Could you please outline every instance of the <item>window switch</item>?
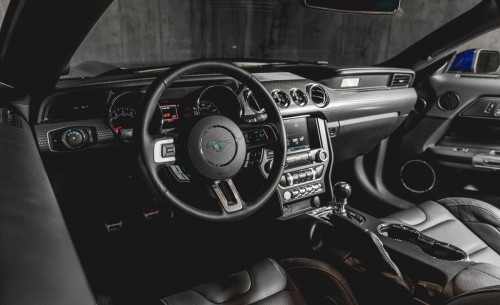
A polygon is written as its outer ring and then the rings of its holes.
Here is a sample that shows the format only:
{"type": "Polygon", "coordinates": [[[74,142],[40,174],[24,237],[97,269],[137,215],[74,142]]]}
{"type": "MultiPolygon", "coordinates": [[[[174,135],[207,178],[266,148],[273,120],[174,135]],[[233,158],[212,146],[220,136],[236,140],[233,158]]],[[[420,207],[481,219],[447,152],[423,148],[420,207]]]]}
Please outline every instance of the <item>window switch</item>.
{"type": "MultiPolygon", "coordinates": [[[[488,114],[492,114],[494,111],[497,105],[498,104],[494,102],[490,102],[487,106],[485,110],[484,109],[484,113],[488,114]]],[[[498,110],[498,108],[495,114],[495,116],[497,116],[498,110]]]]}

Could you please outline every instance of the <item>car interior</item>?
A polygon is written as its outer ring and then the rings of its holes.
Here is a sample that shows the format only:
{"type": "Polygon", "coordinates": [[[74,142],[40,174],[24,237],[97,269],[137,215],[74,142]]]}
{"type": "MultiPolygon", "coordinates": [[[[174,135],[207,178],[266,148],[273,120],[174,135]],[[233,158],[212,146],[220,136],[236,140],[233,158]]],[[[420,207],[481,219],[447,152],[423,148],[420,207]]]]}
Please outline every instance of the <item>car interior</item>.
{"type": "MultiPolygon", "coordinates": [[[[500,304],[500,192],[498,188],[500,161],[500,51],[476,44],[500,27],[500,0],[481,0],[385,61],[368,65],[333,65],[320,59],[306,62],[279,60],[202,55],[170,63],[121,66],[97,63],[75,66],[71,63],[97,28],[114,11],[117,0],[9,0],[0,32],[0,304],[102,305],[141,304],[185,305],[310,304],[319,305],[421,304],[452,305],[500,304]]],[[[361,1],[291,0],[278,3],[315,19],[349,15],[353,18],[401,18],[407,0],[365,0],[361,1]]],[[[251,15],[241,2],[267,11],[266,1],[214,0],[205,2],[220,5],[219,14],[251,15]]],[[[138,25],[128,24],[127,29],[155,39],[138,25]]],[[[174,14],[188,21],[199,13],[194,4],[189,15],[174,14]]],[[[212,16],[213,22],[231,28],[231,22],[212,16]]]]}

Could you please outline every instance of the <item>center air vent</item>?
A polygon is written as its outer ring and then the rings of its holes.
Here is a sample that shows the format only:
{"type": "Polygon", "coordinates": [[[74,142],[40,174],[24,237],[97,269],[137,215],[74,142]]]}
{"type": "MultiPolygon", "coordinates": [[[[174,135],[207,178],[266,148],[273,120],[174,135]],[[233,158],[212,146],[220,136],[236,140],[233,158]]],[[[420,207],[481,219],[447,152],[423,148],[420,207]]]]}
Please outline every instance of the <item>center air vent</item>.
{"type": "Polygon", "coordinates": [[[311,100],[316,106],[320,107],[324,107],[328,104],[329,100],[329,97],[327,93],[324,88],[317,84],[309,84],[307,87],[307,92],[311,100]]]}
{"type": "Polygon", "coordinates": [[[405,74],[395,74],[392,81],[391,87],[394,88],[405,88],[409,87],[411,80],[411,75],[405,74]]]}
{"type": "Polygon", "coordinates": [[[276,89],[271,92],[271,95],[278,106],[282,108],[286,108],[290,106],[290,97],[284,92],[280,90],[276,89]]]}
{"type": "Polygon", "coordinates": [[[440,109],[444,111],[451,111],[456,109],[459,105],[460,99],[458,94],[453,92],[447,92],[443,94],[438,98],[437,104],[440,109]]]}
{"type": "Polygon", "coordinates": [[[290,90],[290,94],[293,102],[297,105],[301,107],[305,106],[308,102],[308,98],[306,94],[301,90],[296,88],[294,88],[290,90]]]}
{"type": "Polygon", "coordinates": [[[6,108],[0,108],[0,125],[6,125],[13,126],[21,128],[22,126],[20,117],[11,110],[10,110],[6,108]]]}

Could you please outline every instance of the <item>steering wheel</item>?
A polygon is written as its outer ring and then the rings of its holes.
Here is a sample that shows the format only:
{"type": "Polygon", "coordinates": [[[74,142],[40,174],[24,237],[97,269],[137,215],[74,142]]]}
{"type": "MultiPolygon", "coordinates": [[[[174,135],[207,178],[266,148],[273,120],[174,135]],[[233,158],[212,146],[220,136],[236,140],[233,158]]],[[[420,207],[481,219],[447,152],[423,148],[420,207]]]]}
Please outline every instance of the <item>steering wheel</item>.
{"type": "MultiPolygon", "coordinates": [[[[138,107],[138,123],[134,133],[135,141],[139,146],[139,161],[147,182],[163,201],[168,202],[187,213],[206,220],[219,222],[240,220],[249,216],[266,204],[274,193],[283,173],[286,157],[287,144],[283,121],[278,108],[271,96],[261,83],[248,72],[228,62],[216,61],[192,61],[169,68],[150,85],[138,107]],[[251,124],[247,123],[235,122],[225,116],[217,114],[197,117],[188,121],[187,126],[176,134],[151,135],[149,131],[149,126],[163,92],[176,80],[183,76],[197,71],[210,71],[231,77],[249,88],[266,110],[267,118],[265,122],[251,124]],[[193,174],[205,184],[219,203],[219,207],[216,211],[197,207],[193,204],[182,200],[162,181],[160,173],[165,167],[180,163],[187,163],[193,174]],[[243,200],[232,180],[243,168],[247,154],[251,149],[271,149],[274,153],[274,159],[265,187],[247,201],[243,200]],[[246,140],[245,133],[259,133],[259,144],[246,140]]],[[[193,189],[192,192],[200,192],[204,190],[193,189]]]]}

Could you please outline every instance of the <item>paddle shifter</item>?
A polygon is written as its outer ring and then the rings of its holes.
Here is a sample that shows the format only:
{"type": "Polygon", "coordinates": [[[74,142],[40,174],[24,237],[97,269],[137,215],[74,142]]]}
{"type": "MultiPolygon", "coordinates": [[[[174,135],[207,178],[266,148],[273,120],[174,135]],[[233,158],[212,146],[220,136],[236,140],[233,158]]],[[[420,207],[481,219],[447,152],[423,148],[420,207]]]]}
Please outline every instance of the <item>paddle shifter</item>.
{"type": "Polygon", "coordinates": [[[348,183],[344,182],[339,182],[334,185],[333,193],[334,192],[335,199],[332,205],[333,211],[338,214],[348,217],[346,210],[346,206],[348,202],[348,198],[350,197],[351,193],[352,192],[351,187],[348,183]]]}

